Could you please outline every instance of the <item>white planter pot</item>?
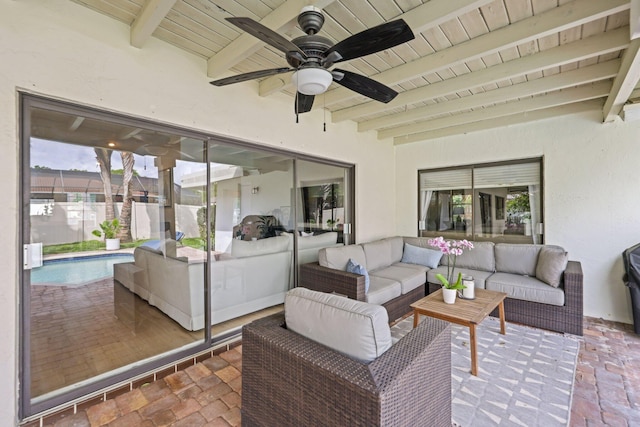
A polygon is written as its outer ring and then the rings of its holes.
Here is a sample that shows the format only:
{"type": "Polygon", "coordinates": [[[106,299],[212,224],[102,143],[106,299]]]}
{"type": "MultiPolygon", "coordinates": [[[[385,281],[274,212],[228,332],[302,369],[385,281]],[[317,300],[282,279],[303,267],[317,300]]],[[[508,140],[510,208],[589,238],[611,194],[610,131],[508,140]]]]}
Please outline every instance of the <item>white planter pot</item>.
{"type": "Polygon", "coordinates": [[[443,288],[443,298],[445,303],[450,304],[454,304],[456,300],[457,292],[457,290],[453,289],[449,289],[443,288]]]}
{"type": "Polygon", "coordinates": [[[118,250],[120,247],[120,239],[118,238],[114,238],[116,239],[105,239],[106,246],[106,250],[118,250]]]}

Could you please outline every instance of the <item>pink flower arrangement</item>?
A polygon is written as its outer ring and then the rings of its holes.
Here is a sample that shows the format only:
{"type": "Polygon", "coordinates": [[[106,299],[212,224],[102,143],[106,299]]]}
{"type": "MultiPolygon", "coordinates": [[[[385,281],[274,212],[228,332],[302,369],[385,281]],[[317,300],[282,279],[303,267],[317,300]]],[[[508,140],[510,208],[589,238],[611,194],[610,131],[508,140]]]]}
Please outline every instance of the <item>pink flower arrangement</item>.
{"type": "Polygon", "coordinates": [[[465,249],[473,249],[473,244],[465,239],[463,240],[445,240],[442,236],[434,239],[429,239],[427,244],[437,247],[448,258],[447,267],[447,275],[446,277],[441,274],[436,274],[436,276],[441,282],[443,287],[449,289],[463,289],[466,287],[462,283],[462,273],[459,273],[455,284],[453,281],[457,256],[461,255],[465,249]]]}

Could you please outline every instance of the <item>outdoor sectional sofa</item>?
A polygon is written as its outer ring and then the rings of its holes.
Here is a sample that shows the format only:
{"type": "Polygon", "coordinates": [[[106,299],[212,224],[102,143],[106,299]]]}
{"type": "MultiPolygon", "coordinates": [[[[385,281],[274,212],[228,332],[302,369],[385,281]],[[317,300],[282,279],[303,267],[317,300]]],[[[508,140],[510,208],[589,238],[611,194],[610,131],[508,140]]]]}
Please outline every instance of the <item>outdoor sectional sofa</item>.
{"type": "Polygon", "coordinates": [[[318,254],[319,262],[301,265],[298,286],[324,292],[336,293],[354,299],[384,306],[391,321],[398,319],[410,311],[410,304],[425,296],[427,267],[416,264],[402,263],[404,241],[402,237],[394,237],[356,245],[321,249],[318,254]],[[366,276],[346,271],[350,259],[367,269],[370,289],[366,290],[366,276]]]}
{"type": "MultiPolygon", "coordinates": [[[[508,293],[504,304],[506,320],[554,331],[582,335],[583,299],[583,275],[581,265],[578,261],[565,261],[564,271],[546,272],[548,255],[566,254],[562,248],[550,245],[516,244],[485,242],[473,242],[475,247],[457,258],[456,271],[474,277],[475,287],[508,293]],[[556,273],[558,277],[557,287],[550,285],[542,280],[556,273]],[[546,271],[539,271],[539,259],[544,265],[546,271]]],[[[442,257],[433,265],[409,264],[404,253],[405,244],[431,252],[425,254],[425,259],[438,250],[428,244],[428,238],[408,237],[392,237],[373,242],[341,248],[322,249],[319,253],[319,262],[301,265],[299,285],[311,289],[342,294],[354,299],[381,304],[386,308],[392,321],[410,312],[409,304],[422,297],[418,287],[412,292],[402,292],[407,275],[406,269],[421,267],[424,282],[428,283],[427,294],[436,290],[442,285],[434,275],[447,272],[447,257],[442,257]],[[345,271],[349,258],[366,268],[370,282],[369,294],[365,292],[365,276],[345,271]]],[[[491,314],[497,316],[497,311],[491,314]]]]}
{"type": "MultiPolygon", "coordinates": [[[[210,267],[211,283],[211,324],[215,324],[269,307],[283,303],[285,294],[293,285],[293,235],[282,235],[253,241],[233,240],[229,252],[215,254],[210,267]]],[[[167,241],[163,248],[137,247],[134,251],[134,263],[114,264],[114,279],[131,291],[166,314],[186,329],[192,331],[204,328],[204,277],[205,266],[204,255],[196,260],[183,256],[175,256],[181,252],[175,249],[175,241],[167,241]]],[[[324,247],[338,245],[336,231],[298,239],[299,257],[307,261],[317,260],[318,250],[324,247]]]]}

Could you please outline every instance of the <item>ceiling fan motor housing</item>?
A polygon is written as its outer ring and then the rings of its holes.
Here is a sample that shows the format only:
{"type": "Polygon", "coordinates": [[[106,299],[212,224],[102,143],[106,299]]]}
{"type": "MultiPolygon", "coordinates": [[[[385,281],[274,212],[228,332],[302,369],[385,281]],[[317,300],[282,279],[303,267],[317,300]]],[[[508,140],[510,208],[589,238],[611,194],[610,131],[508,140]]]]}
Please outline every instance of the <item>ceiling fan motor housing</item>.
{"type": "Polygon", "coordinates": [[[302,9],[297,19],[299,25],[304,32],[309,35],[318,33],[322,27],[324,23],[324,16],[319,8],[312,6],[306,6],[302,8],[302,9]]]}
{"type": "Polygon", "coordinates": [[[313,66],[320,65],[324,57],[324,52],[334,44],[330,40],[322,36],[316,35],[305,35],[293,39],[292,42],[302,50],[308,58],[305,60],[293,54],[287,54],[286,57],[288,64],[295,68],[306,65],[313,66]]]}

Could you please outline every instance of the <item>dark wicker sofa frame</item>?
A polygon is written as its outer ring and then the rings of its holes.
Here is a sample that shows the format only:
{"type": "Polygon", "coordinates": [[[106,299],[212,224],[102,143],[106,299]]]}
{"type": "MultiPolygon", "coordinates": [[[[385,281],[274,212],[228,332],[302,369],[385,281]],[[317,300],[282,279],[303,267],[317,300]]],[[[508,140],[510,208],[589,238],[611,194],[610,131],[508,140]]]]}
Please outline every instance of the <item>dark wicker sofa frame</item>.
{"type": "MultiPolygon", "coordinates": [[[[568,333],[583,336],[583,274],[580,262],[576,261],[569,261],[564,273],[562,286],[565,293],[565,306],[559,306],[510,298],[505,299],[504,303],[505,313],[507,321],[564,333],[568,333]]],[[[361,301],[365,301],[364,276],[320,266],[317,262],[300,265],[300,272],[299,285],[314,290],[325,292],[334,292],[361,301]]],[[[424,296],[424,288],[420,287],[414,291],[394,299],[383,305],[387,309],[390,321],[398,319],[411,311],[410,304],[424,296]]],[[[440,288],[440,284],[428,283],[428,293],[432,292],[440,288]]],[[[491,315],[497,317],[498,313],[496,309],[491,315]]]]}
{"type": "MultiPolygon", "coordinates": [[[[298,286],[304,287],[312,290],[329,293],[337,293],[359,301],[366,301],[365,286],[365,277],[361,275],[333,269],[326,267],[320,266],[318,262],[301,265],[298,286]]],[[[410,304],[422,298],[426,295],[426,285],[424,284],[407,293],[382,304],[387,311],[391,323],[412,311],[410,304]]]]}
{"type": "Polygon", "coordinates": [[[448,322],[427,318],[377,359],[369,363],[362,363],[286,329],[284,315],[279,313],[253,322],[243,327],[242,372],[242,426],[451,426],[451,370],[450,327],[448,322]]]}
{"type": "MultiPolygon", "coordinates": [[[[507,321],[563,333],[567,333],[583,336],[583,274],[580,262],[576,261],[569,261],[563,276],[563,287],[565,294],[565,306],[559,306],[510,298],[508,297],[504,300],[505,317],[507,321]]],[[[439,290],[442,285],[429,282],[429,293],[439,290]]],[[[490,316],[499,317],[497,309],[492,312],[490,316]]]]}

